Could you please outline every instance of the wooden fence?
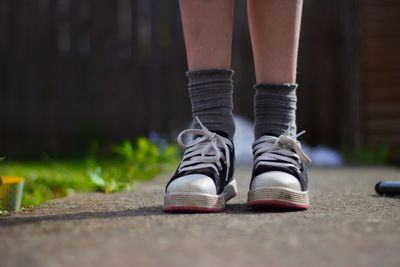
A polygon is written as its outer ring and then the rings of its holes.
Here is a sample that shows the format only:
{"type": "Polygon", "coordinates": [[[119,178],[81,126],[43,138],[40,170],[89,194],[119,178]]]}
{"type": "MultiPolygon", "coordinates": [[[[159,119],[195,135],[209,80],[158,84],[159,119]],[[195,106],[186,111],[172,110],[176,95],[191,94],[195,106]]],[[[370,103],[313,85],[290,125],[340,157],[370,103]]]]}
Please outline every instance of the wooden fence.
{"type": "Polygon", "coordinates": [[[360,81],[363,88],[361,99],[360,113],[362,124],[362,142],[366,147],[375,148],[384,145],[388,146],[391,150],[391,157],[393,161],[400,162],[400,49],[400,2],[392,0],[370,0],[362,2],[360,9],[360,24],[363,25],[361,39],[362,48],[361,65],[360,71],[362,75],[360,81]]]}
{"type": "MultiPolygon", "coordinates": [[[[190,109],[186,87],[186,60],[178,5],[178,1],[129,0],[1,0],[0,8],[0,155],[38,156],[41,151],[53,155],[75,155],[94,138],[112,142],[147,134],[152,131],[171,133],[183,129],[190,118],[190,109]]],[[[356,1],[305,0],[304,7],[298,77],[300,83],[298,117],[299,129],[307,129],[306,141],[312,145],[322,143],[339,146],[352,144],[358,131],[359,117],[354,115],[354,103],[358,102],[356,81],[357,67],[348,63],[355,57],[352,17],[356,1]]],[[[235,72],[235,113],[252,118],[254,74],[246,11],[246,1],[237,0],[236,5],[233,53],[233,68],[235,72]]]]}

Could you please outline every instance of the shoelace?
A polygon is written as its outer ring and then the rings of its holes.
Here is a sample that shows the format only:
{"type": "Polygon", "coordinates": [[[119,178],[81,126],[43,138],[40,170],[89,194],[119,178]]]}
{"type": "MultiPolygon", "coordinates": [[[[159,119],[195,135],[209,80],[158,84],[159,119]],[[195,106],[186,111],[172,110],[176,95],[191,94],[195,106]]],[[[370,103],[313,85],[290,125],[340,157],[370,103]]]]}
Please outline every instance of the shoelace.
{"type": "Polygon", "coordinates": [[[278,137],[265,135],[260,138],[254,142],[253,147],[254,154],[255,158],[255,167],[262,165],[274,166],[283,167],[290,167],[294,168],[297,172],[301,173],[300,166],[300,161],[307,165],[311,163],[311,159],[307,156],[301,148],[301,145],[297,138],[305,133],[305,130],[295,135],[289,134],[291,126],[289,126],[288,130],[284,133],[278,137]]]}
{"type": "MultiPolygon", "coordinates": [[[[222,168],[220,160],[222,158],[226,164],[228,170],[230,166],[230,151],[228,146],[229,140],[217,134],[210,131],[201,123],[200,119],[196,115],[196,119],[200,125],[202,129],[188,129],[181,132],[177,137],[177,141],[180,146],[186,150],[178,170],[180,172],[185,171],[196,170],[206,168],[211,168],[215,170],[218,175],[222,168]],[[186,145],[183,141],[183,136],[187,134],[191,134],[198,137],[186,145]],[[220,147],[224,148],[224,153],[221,153],[220,147]]],[[[227,180],[229,174],[227,170],[225,179],[227,180]]]]}

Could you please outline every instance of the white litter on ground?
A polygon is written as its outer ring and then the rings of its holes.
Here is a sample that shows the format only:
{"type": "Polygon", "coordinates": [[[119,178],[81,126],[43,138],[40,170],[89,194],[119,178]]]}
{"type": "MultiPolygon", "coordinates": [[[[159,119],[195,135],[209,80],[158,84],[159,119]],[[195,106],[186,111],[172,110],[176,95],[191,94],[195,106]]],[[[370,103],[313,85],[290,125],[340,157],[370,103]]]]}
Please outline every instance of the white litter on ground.
{"type": "Polygon", "coordinates": [[[307,145],[303,144],[302,147],[303,151],[310,157],[312,161],[311,164],[313,166],[342,166],[346,163],[345,162],[342,155],[336,150],[328,146],[324,145],[319,145],[315,147],[311,147],[307,145]]]}

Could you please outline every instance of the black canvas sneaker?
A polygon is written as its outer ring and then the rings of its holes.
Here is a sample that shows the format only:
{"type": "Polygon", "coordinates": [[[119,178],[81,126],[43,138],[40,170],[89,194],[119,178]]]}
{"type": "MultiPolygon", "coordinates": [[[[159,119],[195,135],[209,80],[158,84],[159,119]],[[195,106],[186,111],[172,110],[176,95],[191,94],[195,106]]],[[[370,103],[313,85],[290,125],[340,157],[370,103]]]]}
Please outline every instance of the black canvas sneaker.
{"type": "Polygon", "coordinates": [[[163,210],[167,212],[219,212],[224,210],[226,202],[234,197],[237,193],[237,187],[236,182],[233,177],[234,159],[234,150],[233,143],[228,139],[216,133],[210,131],[202,124],[196,116],[202,129],[187,129],[180,133],[177,139],[178,143],[185,151],[182,160],[173,176],[166,186],[163,210]],[[196,138],[187,144],[184,143],[182,139],[185,134],[191,134],[196,138]]]}
{"type": "Polygon", "coordinates": [[[302,150],[301,145],[297,138],[304,133],[304,131],[294,136],[290,136],[287,131],[279,137],[265,135],[261,137],[253,143],[254,164],[247,204],[250,208],[267,209],[308,209],[310,206],[308,194],[308,178],[305,166],[311,162],[302,150]]]}

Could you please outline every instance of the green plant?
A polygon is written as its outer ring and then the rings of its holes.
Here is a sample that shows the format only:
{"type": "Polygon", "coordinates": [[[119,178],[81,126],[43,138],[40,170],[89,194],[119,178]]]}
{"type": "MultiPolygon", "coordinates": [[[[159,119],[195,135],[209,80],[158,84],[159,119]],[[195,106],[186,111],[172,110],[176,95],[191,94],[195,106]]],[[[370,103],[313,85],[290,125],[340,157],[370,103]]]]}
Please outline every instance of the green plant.
{"type": "MultiPolygon", "coordinates": [[[[12,175],[23,176],[25,179],[22,206],[26,208],[38,205],[45,201],[66,196],[78,192],[90,192],[97,191],[109,193],[121,191],[130,191],[134,189],[134,182],[147,180],[164,171],[169,170],[176,165],[179,160],[177,147],[172,145],[161,146],[153,142],[146,138],[138,138],[134,144],[127,141],[114,147],[114,151],[117,155],[118,160],[101,160],[98,154],[92,153],[90,159],[84,160],[63,162],[51,160],[39,162],[2,162],[0,166],[0,175],[12,175]]],[[[3,210],[0,210],[0,214],[5,214],[3,210]]],[[[101,150],[97,148],[92,151],[98,151],[101,150]]]]}
{"type": "Polygon", "coordinates": [[[133,185],[132,184],[127,182],[119,181],[115,178],[111,177],[109,173],[104,173],[99,165],[93,170],[88,170],[88,174],[92,182],[96,187],[97,191],[108,193],[122,191],[132,191],[133,187],[133,185]]]}
{"type": "Polygon", "coordinates": [[[0,216],[5,216],[9,215],[9,212],[1,206],[0,207],[0,216]]]}
{"type": "Polygon", "coordinates": [[[114,150],[120,157],[124,163],[126,174],[126,181],[143,180],[147,180],[160,172],[168,165],[175,164],[178,160],[178,148],[173,145],[168,145],[162,149],[154,143],[153,143],[146,138],[139,138],[134,146],[130,141],[126,141],[119,145],[115,146],[114,150]]]}
{"type": "Polygon", "coordinates": [[[390,153],[390,148],[388,144],[382,144],[375,149],[371,149],[363,147],[357,147],[352,150],[352,151],[345,153],[346,161],[352,164],[377,165],[380,165],[387,164],[389,159],[390,153]]]}

